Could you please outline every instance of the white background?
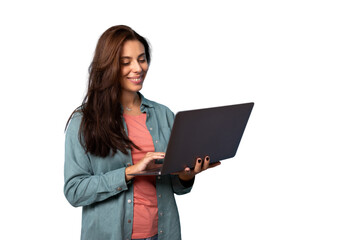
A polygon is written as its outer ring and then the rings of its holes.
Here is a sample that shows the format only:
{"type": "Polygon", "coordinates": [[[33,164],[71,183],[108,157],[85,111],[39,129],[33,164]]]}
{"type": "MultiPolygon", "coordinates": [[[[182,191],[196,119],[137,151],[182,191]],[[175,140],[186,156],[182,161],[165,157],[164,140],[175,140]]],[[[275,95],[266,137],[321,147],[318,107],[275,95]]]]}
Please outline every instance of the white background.
{"type": "Polygon", "coordinates": [[[0,239],[80,239],[81,208],[72,208],[63,195],[64,128],[69,115],[81,102],[85,92],[89,66],[98,38],[108,27],[119,24],[129,25],[150,40],[153,50],[153,61],[142,92],[148,98],[165,104],[175,112],[182,110],[254,101],[255,106],[236,157],[198,176],[191,194],[177,197],[181,218],[183,239],[240,239],[249,240],[278,239],[360,239],[360,150],[360,97],[357,83],[360,79],[360,9],[358,1],[314,0],[290,1],[150,1],[22,1],[0,2],[0,43],[1,165],[1,226],[0,239]]]}

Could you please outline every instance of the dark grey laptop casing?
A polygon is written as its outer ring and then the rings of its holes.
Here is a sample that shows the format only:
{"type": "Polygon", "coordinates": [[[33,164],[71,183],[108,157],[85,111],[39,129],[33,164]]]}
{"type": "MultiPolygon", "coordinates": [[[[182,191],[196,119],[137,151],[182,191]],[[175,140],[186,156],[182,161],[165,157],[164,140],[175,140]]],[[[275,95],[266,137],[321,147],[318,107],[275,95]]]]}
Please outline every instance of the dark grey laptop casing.
{"type": "Polygon", "coordinates": [[[210,156],[210,162],[213,163],[226,159],[234,157],[236,153],[254,105],[254,102],[234,105],[185,111],[181,111],[176,114],[162,169],[158,171],[150,173],[143,172],[135,175],[163,175],[181,171],[186,167],[194,168],[197,157],[204,159],[205,156],[210,156]]]}

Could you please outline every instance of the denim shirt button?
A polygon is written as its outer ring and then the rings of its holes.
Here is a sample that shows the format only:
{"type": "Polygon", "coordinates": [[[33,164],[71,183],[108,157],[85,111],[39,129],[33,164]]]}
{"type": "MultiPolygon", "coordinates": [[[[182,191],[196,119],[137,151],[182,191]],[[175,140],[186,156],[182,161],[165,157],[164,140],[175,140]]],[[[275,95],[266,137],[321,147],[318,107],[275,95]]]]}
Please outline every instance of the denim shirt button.
{"type": "Polygon", "coordinates": [[[130,199],[128,199],[128,203],[131,203],[133,201],[130,199]]]}

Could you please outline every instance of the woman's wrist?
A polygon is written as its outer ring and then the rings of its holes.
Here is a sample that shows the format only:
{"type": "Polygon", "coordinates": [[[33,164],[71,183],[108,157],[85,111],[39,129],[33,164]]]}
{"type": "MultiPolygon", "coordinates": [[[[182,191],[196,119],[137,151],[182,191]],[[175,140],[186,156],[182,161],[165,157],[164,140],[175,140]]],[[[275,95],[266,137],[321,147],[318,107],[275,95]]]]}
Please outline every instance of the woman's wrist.
{"type": "Polygon", "coordinates": [[[135,173],[134,169],[134,165],[130,166],[125,168],[125,178],[126,182],[127,182],[131,180],[135,177],[129,174],[131,174],[135,173]]]}
{"type": "Polygon", "coordinates": [[[178,176],[181,181],[185,182],[193,180],[195,176],[193,175],[181,175],[179,174],[178,176]]]}

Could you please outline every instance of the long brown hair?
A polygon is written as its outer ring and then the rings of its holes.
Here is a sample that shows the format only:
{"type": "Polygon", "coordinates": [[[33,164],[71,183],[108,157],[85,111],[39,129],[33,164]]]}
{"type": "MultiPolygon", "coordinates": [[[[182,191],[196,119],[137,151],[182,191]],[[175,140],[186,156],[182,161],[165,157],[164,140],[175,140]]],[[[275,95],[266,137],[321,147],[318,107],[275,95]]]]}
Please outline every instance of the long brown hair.
{"type": "Polygon", "coordinates": [[[80,107],[71,114],[69,121],[75,112],[82,112],[82,118],[79,131],[79,139],[86,151],[96,156],[105,157],[111,153],[115,154],[118,149],[124,154],[128,154],[127,149],[134,147],[139,149],[128,137],[124,129],[122,113],[122,107],[120,101],[121,88],[120,84],[121,74],[121,67],[120,60],[122,48],[126,40],[138,40],[143,44],[147,61],[150,65],[150,48],[146,39],[127,26],[123,25],[119,25],[111,27],[104,32],[99,39],[96,48],[93,60],[89,67],[89,80],[87,93],[80,107]]]}

